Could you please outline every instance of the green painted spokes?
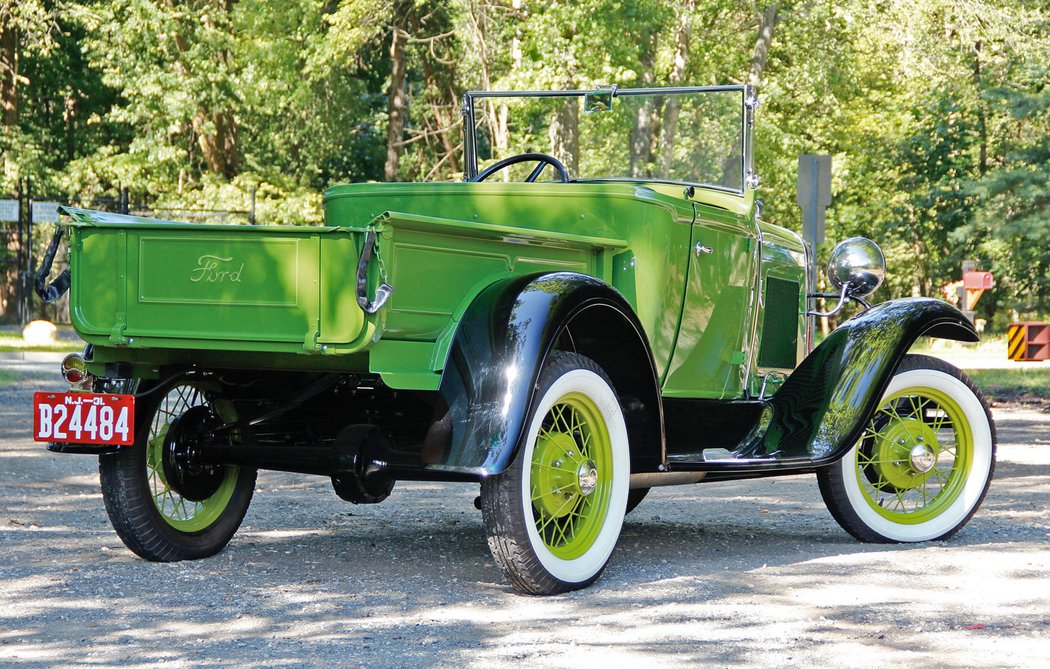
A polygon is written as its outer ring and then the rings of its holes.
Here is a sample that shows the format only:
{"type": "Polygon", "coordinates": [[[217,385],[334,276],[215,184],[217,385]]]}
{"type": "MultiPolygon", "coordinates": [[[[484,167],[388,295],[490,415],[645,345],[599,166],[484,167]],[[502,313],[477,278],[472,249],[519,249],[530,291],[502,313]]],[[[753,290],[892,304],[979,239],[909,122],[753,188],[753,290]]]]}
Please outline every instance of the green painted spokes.
{"type": "Polygon", "coordinates": [[[222,481],[215,493],[203,501],[195,501],[185,498],[170,486],[166,478],[163,465],[163,445],[169,428],[172,422],[192,407],[206,404],[206,399],[197,387],[190,385],[179,385],[172,388],[160,402],[152,419],[146,446],[146,474],[154,505],[164,520],[173,527],[183,532],[193,532],[205,529],[218,518],[232,496],[237,477],[236,469],[228,466],[222,481]]]}
{"type": "Polygon", "coordinates": [[[562,559],[573,559],[582,555],[592,546],[600,531],[609,506],[612,478],[612,448],[608,430],[601,412],[591,399],[582,394],[572,393],[561,397],[551,408],[545,417],[538,435],[531,463],[531,498],[535,523],[538,534],[551,553],[562,559]]]}
{"type": "Polygon", "coordinates": [[[974,453],[973,439],[963,410],[953,398],[937,389],[922,387],[902,390],[883,401],[864,432],[856,457],[860,485],[866,501],[879,514],[898,523],[911,524],[923,522],[938,515],[958,497],[968,476],[974,453]]]}

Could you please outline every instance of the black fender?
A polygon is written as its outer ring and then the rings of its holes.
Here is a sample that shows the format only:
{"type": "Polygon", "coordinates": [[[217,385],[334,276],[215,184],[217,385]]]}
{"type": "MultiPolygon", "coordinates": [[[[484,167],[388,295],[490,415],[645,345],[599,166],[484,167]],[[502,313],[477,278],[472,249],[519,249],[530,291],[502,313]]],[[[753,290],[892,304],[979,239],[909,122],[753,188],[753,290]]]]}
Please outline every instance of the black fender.
{"type": "Polygon", "coordinates": [[[979,341],[979,336],[973,326],[959,310],[944,301],[925,298],[886,301],[849,320],[830,334],[798,367],[768,403],[768,428],[745,449],[753,457],[772,457],[780,462],[806,460],[815,465],[828,464],[842,457],[858,440],[901,361],[919,336],[927,336],[971,342],[979,341]]]}
{"type": "Polygon", "coordinates": [[[446,428],[451,431],[439,462],[429,462],[426,467],[431,473],[464,474],[485,476],[503,473],[518,452],[533,402],[537,379],[552,349],[574,350],[595,360],[609,375],[624,408],[632,454],[632,468],[654,469],[663,459],[663,420],[657,376],[648,340],[630,304],[611,286],[588,275],[560,272],[501,280],[482,291],[464,313],[450,348],[439,390],[448,410],[446,428]]]}

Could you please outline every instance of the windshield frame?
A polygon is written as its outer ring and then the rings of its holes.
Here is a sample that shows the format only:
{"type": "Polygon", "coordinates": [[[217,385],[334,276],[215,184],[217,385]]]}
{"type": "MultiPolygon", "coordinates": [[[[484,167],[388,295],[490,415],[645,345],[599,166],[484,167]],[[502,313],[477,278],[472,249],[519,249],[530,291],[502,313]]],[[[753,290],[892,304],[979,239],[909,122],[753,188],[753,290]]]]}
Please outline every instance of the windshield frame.
{"type": "Polygon", "coordinates": [[[658,182],[700,187],[744,196],[746,188],[757,188],[757,178],[753,172],[752,135],[755,108],[758,104],[753,88],[745,83],[735,85],[621,88],[615,85],[592,89],[508,91],[469,91],[463,94],[462,113],[464,117],[464,181],[468,181],[479,173],[475,139],[476,128],[475,101],[493,98],[546,98],[583,97],[594,93],[609,94],[613,97],[700,94],[718,92],[739,92],[741,101],[741,134],[743,145],[741,153],[742,169],[742,183],[739,189],[696,181],[622,177],[578,178],[571,180],[576,183],[601,182],[658,182]]]}

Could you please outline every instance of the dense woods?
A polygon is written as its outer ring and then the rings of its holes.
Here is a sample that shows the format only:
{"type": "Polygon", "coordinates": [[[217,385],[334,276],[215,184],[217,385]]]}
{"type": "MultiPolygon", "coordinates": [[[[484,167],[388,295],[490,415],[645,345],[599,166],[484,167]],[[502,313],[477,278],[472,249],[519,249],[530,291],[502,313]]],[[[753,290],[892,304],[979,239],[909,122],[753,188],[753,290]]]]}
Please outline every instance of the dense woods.
{"type": "MultiPolygon", "coordinates": [[[[459,178],[463,169],[460,94],[463,90],[736,83],[755,84],[762,100],[756,131],[756,158],[767,219],[798,230],[800,214],[795,204],[796,160],[804,152],[834,156],[834,202],[828,213],[828,240],[861,233],[880,242],[888,254],[891,278],[879,296],[938,293],[941,285],[959,278],[961,260],[971,259],[997,274],[998,287],[979,304],[979,313],[1000,327],[1012,318],[1050,317],[1050,3],[1045,0],[768,0],[544,0],[0,0],[0,100],[2,107],[0,198],[29,176],[36,192],[78,198],[114,196],[120,186],[153,206],[245,209],[254,189],[261,222],[297,224],[320,222],[320,191],[332,183],[366,180],[442,180],[459,178]]],[[[645,109],[640,109],[628,170],[638,174],[660,140],[645,131],[645,109]]],[[[501,120],[494,112],[489,133],[498,142],[501,120]]]]}

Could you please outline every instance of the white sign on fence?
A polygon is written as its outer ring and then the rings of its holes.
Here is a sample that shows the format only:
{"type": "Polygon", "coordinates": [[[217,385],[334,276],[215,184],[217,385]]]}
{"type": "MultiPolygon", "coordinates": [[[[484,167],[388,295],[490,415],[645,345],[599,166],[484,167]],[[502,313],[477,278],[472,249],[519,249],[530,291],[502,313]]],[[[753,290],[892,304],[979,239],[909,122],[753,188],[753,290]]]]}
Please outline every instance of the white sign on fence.
{"type": "Polygon", "coordinates": [[[9,200],[0,200],[0,222],[14,222],[18,221],[18,207],[19,201],[17,200],[7,199],[9,200]]]}
{"type": "Polygon", "coordinates": [[[32,219],[34,223],[57,223],[59,220],[58,209],[59,203],[55,202],[37,201],[32,201],[32,219]]]}

